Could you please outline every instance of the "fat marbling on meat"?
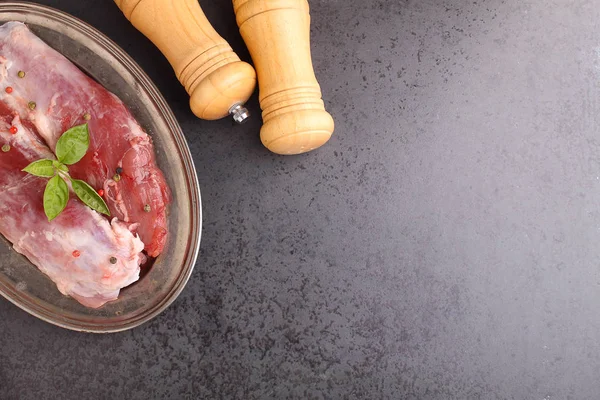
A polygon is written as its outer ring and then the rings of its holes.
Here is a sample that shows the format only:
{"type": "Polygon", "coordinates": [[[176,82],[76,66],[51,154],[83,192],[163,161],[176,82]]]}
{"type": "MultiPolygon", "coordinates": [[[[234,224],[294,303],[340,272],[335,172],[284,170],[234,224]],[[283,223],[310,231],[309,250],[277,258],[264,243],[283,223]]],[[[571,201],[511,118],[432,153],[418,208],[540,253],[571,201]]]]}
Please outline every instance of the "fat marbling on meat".
{"type": "Polygon", "coordinates": [[[138,233],[149,256],[156,257],[163,251],[167,237],[167,207],[170,201],[170,192],[163,175],[156,164],[153,145],[150,137],[145,133],[126,107],[119,99],[81,71],[67,59],[36,36],[22,23],[10,22],[0,26],[0,99],[17,111],[22,120],[31,122],[49,147],[54,150],[59,137],[69,128],[87,122],[90,130],[90,148],[85,157],[70,168],[71,177],[84,180],[97,190],[104,189],[105,200],[113,216],[128,224],[136,224],[138,233]],[[9,94],[3,90],[9,85],[14,90],[9,94]],[[120,175],[114,180],[118,170],[120,175]]]}
{"type": "Polygon", "coordinates": [[[0,146],[4,147],[0,153],[0,233],[12,242],[15,250],[24,255],[54,282],[62,293],[71,296],[86,306],[96,308],[118,297],[120,290],[139,279],[140,265],[145,259],[142,241],[131,232],[128,225],[114,218],[111,222],[76,199],[72,196],[62,214],[49,223],[44,211],[42,199],[47,179],[35,177],[20,171],[30,163],[43,158],[54,159],[53,153],[40,139],[31,125],[24,121],[4,103],[0,102],[0,146]],[[15,134],[10,133],[11,125],[18,129],[15,134]]]}

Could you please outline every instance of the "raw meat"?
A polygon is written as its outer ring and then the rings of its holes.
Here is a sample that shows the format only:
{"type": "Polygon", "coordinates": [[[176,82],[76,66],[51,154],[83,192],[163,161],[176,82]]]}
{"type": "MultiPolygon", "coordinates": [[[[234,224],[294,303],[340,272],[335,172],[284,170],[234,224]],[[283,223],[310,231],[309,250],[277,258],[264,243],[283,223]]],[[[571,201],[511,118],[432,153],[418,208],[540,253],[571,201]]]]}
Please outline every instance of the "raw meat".
{"type": "Polygon", "coordinates": [[[0,233],[12,242],[15,250],[24,255],[44,273],[52,279],[63,294],[71,296],[86,306],[96,308],[118,297],[120,290],[139,279],[140,265],[145,259],[142,241],[131,233],[126,224],[113,219],[111,223],[103,217],[72,197],[63,213],[51,222],[45,216],[42,199],[47,179],[34,177],[21,171],[28,163],[44,158],[54,159],[54,155],[42,142],[26,122],[21,123],[19,116],[13,113],[4,103],[0,103],[0,146],[10,144],[10,150],[0,152],[0,233]],[[12,125],[18,128],[17,134],[11,134],[9,130],[12,125]]]}
{"type": "Polygon", "coordinates": [[[22,120],[31,122],[50,148],[54,150],[57,141],[65,130],[88,121],[91,139],[90,148],[84,159],[70,168],[72,177],[85,180],[97,190],[104,189],[106,202],[113,216],[129,224],[136,224],[138,233],[149,256],[156,257],[162,252],[167,238],[167,206],[170,201],[170,193],[162,172],[157,168],[152,142],[120,100],[82,72],[66,58],[51,48],[38,38],[22,23],[12,22],[0,26],[0,99],[18,112],[22,120]],[[9,94],[3,90],[9,85],[14,90],[9,94]],[[121,179],[112,179],[119,170],[121,179]],[[26,75],[20,79],[18,71],[23,71],[26,75]]]}

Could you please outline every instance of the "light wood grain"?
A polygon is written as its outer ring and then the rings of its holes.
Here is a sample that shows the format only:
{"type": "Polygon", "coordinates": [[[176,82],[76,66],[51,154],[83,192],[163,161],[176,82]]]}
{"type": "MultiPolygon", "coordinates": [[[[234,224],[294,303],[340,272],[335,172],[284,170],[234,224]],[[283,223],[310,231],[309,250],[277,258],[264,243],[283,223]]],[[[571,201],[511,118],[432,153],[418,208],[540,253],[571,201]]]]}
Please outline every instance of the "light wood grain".
{"type": "Polygon", "coordinates": [[[310,24],[309,7],[306,0],[233,0],[238,26],[252,57],[258,77],[260,102],[263,113],[263,126],[261,130],[261,139],[264,145],[272,151],[281,154],[299,154],[315,149],[328,141],[334,129],[334,122],[330,114],[326,112],[321,96],[321,90],[314,73],[310,48],[310,24]]]}
{"type": "Polygon", "coordinates": [[[256,75],[254,69],[248,64],[241,61],[228,44],[214,29],[205,16],[197,0],[114,0],[132,24],[155,44],[168,59],[180,81],[190,95],[190,107],[197,116],[203,119],[213,120],[227,116],[232,105],[245,103],[254,90],[256,83],[256,75]]]}

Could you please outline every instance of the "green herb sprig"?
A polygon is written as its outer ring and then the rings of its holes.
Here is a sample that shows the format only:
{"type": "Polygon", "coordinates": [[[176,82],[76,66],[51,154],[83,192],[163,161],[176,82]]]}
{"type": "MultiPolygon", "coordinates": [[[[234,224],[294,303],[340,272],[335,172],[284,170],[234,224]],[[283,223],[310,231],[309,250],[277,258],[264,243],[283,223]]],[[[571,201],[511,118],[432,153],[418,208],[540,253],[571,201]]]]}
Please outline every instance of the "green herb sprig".
{"type": "Polygon", "coordinates": [[[53,220],[66,208],[69,198],[69,181],[73,191],[82,202],[95,211],[110,216],[110,211],[102,198],[89,184],[82,180],[78,180],[70,177],[67,165],[72,165],[80,161],[85,155],[88,150],[90,142],[88,123],[71,128],[63,133],[56,144],[56,155],[59,160],[43,159],[30,163],[23,171],[35,176],[46,178],[50,178],[46,186],[43,197],[43,204],[45,213],[49,221],[53,220]]]}

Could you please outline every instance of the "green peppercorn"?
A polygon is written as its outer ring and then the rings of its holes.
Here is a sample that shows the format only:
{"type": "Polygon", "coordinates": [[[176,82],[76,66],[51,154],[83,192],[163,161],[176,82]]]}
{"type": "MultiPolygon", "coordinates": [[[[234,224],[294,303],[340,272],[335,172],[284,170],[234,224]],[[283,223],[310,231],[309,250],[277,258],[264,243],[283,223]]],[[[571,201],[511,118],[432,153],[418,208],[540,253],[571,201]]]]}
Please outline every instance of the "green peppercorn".
{"type": "Polygon", "coordinates": [[[113,179],[115,182],[119,182],[121,180],[121,176],[119,174],[115,174],[113,177],[113,179]]]}
{"type": "Polygon", "coordinates": [[[36,107],[36,103],[34,101],[30,101],[28,104],[29,109],[34,110],[35,110],[36,107]]]}
{"type": "Polygon", "coordinates": [[[109,261],[110,261],[111,264],[116,264],[117,262],[117,258],[115,257],[111,257],[109,261]]]}
{"type": "Polygon", "coordinates": [[[21,70],[17,72],[19,73],[17,74],[19,78],[24,78],[26,74],[24,71],[21,70]]]}
{"type": "Polygon", "coordinates": [[[151,206],[148,204],[147,203],[144,207],[144,211],[148,213],[151,211],[151,206]]]}
{"type": "Polygon", "coordinates": [[[6,153],[6,152],[10,151],[11,147],[10,145],[6,144],[2,146],[1,150],[6,153]]]}
{"type": "Polygon", "coordinates": [[[83,116],[83,119],[87,121],[89,121],[91,119],[91,115],[89,113],[85,113],[83,116]]]}

